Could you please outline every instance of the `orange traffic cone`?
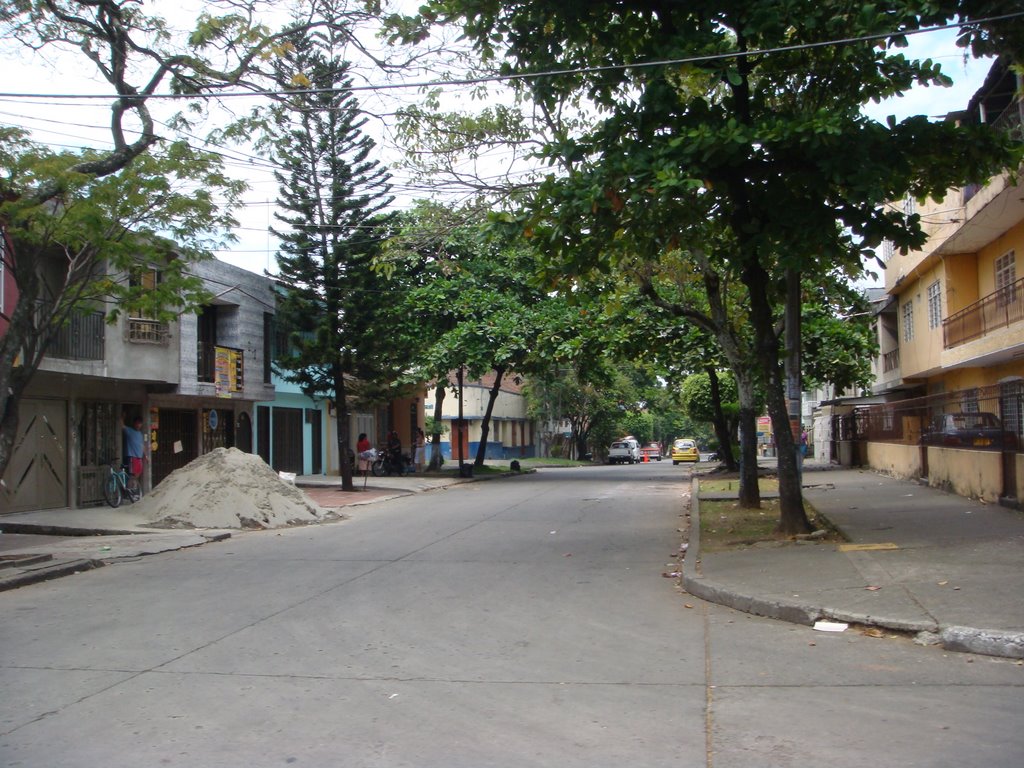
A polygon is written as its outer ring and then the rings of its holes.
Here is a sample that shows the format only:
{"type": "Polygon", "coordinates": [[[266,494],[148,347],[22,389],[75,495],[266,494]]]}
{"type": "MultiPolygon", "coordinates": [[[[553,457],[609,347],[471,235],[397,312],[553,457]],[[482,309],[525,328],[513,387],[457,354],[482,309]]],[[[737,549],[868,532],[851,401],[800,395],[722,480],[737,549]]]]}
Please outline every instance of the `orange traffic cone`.
{"type": "Polygon", "coordinates": [[[642,456],[642,461],[643,463],[647,463],[649,461],[649,457],[647,453],[645,451],[642,456]]]}

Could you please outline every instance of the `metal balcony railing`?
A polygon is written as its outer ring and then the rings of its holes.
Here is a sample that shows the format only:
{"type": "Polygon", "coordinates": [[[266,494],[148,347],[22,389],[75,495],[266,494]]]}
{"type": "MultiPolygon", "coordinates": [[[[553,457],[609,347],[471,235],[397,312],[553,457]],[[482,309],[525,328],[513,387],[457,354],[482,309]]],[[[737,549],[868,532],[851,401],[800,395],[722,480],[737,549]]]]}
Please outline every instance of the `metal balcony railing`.
{"type": "Polygon", "coordinates": [[[900,365],[900,356],[898,348],[883,354],[883,373],[888,373],[899,369],[900,365]]]}
{"type": "Polygon", "coordinates": [[[47,349],[46,355],[51,358],[74,360],[103,360],[105,351],[105,320],[103,312],[78,312],[72,314],[68,323],[59,330],[47,349]]]}
{"type": "Polygon", "coordinates": [[[167,323],[141,318],[128,318],[126,322],[126,337],[129,342],[151,344],[167,344],[169,337],[169,328],[167,323]]]}
{"type": "Polygon", "coordinates": [[[997,291],[945,319],[943,323],[944,349],[949,349],[979,338],[997,329],[1006,327],[1024,319],[1024,277],[1008,286],[997,291]]]}

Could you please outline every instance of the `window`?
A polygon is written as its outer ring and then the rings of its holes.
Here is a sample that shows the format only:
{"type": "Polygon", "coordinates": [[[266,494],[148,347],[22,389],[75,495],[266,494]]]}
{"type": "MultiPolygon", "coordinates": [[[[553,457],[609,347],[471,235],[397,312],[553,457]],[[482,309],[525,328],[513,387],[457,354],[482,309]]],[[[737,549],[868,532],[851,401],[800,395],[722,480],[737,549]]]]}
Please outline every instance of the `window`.
{"type": "Polygon", "coordinates": [[[893,242],[889,240],[883,240],[881,247],[881,261],[885,264],[889,264],[893,257],[895,251],[893,242]]]}
{"type": "MultiPolygon", "coordinates": [[[[156,319],[152,313],[136,308],[132,308],[127,318],[127,338],[130,342],[163,344],[167,342],[169,336],[167,324],[156,319]]],[[[156,289],[161,281],[161,274],[157,269],[133,270],[129,276],[129,284],[131,288],[141,289],[147,293],[156,289]]]]}
{"type": "Polygon", "coordinates": [[[904,214],[908,216],[913,215],[916,210],[916,202],[912,195],[908,193],[905,196],[902,202],[902,209],[904,214]]]}
{"type": "Polygon", "coordinates": [[[914,320],[913,313],[913,305],[912,300],[909,300],[903,304],[902,313],[903,331],[902,336],[903,342],[909,342],[913,340],[914,336],[914,329],[913,324],[914,320]]]}
{"type": "Polygon", "coordinates": [[[1016,301],[1018,297],[1018,292],[1015,286],[1016,281],[1015,266],[1015,251],[1012,250],[995,260],[995,287],[997,294],[997,306],[1005,306],[1016,301]]]}
{"type": "Polygon", "coordinates": [[[941,283],[937,280],[927,287],[929,329],[934,329],[941,326],[941,283]]]}
{"type": "Polygon", "coordinates": [[[263,372],[264,376],[263,380],[266,385],[272,383],[272,377],[273,371],[272,367],[274,355],[274,338],[275,328],[274,315],[271,313],[263,313],[263,372]]]}

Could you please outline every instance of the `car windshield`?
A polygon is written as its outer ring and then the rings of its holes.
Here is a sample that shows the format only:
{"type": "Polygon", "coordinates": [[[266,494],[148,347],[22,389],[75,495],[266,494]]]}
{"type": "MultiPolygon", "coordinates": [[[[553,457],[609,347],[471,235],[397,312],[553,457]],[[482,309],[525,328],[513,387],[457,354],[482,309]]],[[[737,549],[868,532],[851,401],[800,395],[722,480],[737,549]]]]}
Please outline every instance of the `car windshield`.
{"type": "Polygon", "coordinates": [[[999,421],[993,414],[981,412],[980,413],[958,414],[954,414],[947,417],[949,421],[949,427],[956,430],[969,430],[985,428],[999,428],[999,421]]]}

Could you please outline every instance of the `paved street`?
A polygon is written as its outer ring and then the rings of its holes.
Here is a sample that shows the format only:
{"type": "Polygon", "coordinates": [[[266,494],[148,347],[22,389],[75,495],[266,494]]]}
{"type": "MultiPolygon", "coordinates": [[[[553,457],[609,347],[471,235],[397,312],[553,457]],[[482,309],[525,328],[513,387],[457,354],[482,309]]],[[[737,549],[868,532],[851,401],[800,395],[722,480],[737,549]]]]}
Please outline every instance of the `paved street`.
{"type": "Polygon", "coordinates": [[[0,594],[0,766],[189,766],[410,766],[423,768],[693,766],[724,768],[779,766],[1019,766],[1024,760],[1024,666],[1011,660],[946,652],[898,638],[873,638],[851,630],[837,635],[743,614],[687,596],[665,572],[679,543],[690,470],[665,463],[563,470],[464,485],[346,509],[348,521],[305,528],[238,534],[231,540],[155,555],[0,594]]]}

